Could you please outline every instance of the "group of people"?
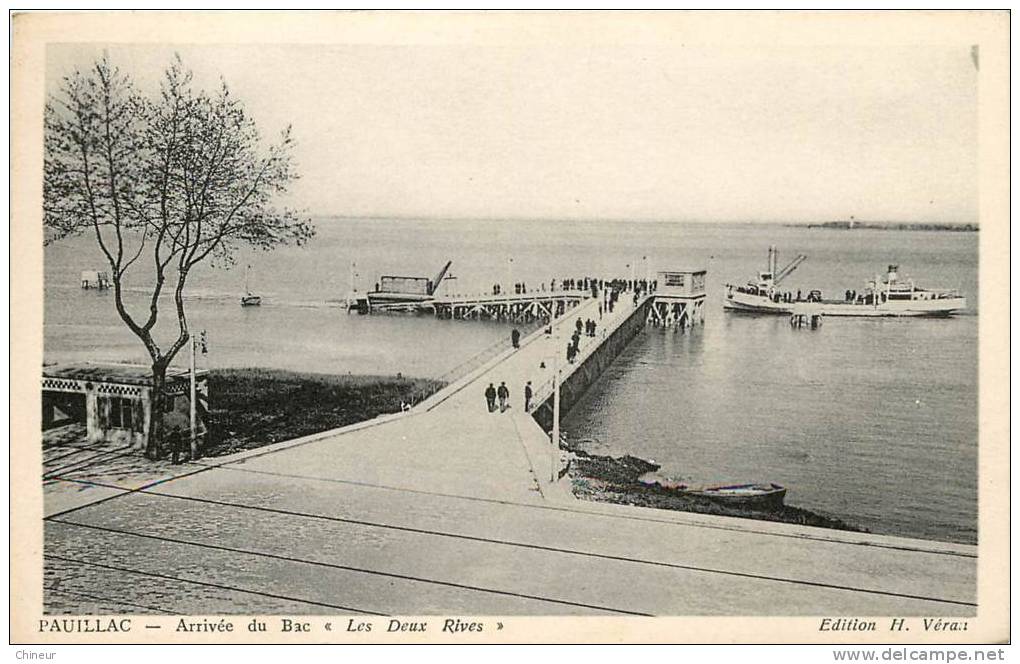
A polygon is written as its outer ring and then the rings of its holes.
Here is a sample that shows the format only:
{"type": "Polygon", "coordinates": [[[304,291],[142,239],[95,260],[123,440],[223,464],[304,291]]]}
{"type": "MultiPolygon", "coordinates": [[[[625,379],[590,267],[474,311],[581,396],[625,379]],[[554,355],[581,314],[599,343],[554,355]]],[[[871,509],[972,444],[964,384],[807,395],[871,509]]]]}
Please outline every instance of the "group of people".
{"type": "Polygon", "coordinates": [[[573,362],[579,351],[580,339],[582,335],[595,338],[598,325],[593,319],[584,320],[578,318],[575,325],[575,329],[572,335],[571,341],[567,345],[566,356],[567,362],[573,362]]]}
{"type": "Polygon", "coordinates": [[[576,333],[581,333],[583,327],[584,336],[592,337],[596,336],[597,323],[591,319],[582,322],[580,318],[576,322],[576,333]]]}
{"type": "Polygon", "coordinates": [[[634,291],[642,292],[655,290],[656,282],[643,279],[625,279],[615,278],[611,280],[599,279],[592,277],[584,277],[580,278],[568,278],[558,281],[554,279],[550,284],[551,289],[555,291],[558,282],[562,290],[592,290],[594,295],[603,290],[634,291]]]}
{"type": "MultiPolygon", "coordinates": [[[[583,290],[590,291],[593,298],[598,298],[600,293],[619,292],[632,292],[638,295],[656,290],[657,281],[642,279],[598,279],[590,277],[581,277],[557,279],[551,279],[548,284],[548,291],[583,290]]],[[[527,282],[514,282],[513,287],[514,293],[518,295],[527,294],[529,290],[527,282]]],[[[494,283],[491,288],[491,294],[496,295],[502,294],[502,284],[494,283]]],[[[546,282],[542,282],[539,287],[540,292],[546,292],[547,288],[546,282]]]]}
{"type": "Polygon", "coordinates": [[[573,363],[579,351],[579,340],[580,336],[576,331],[571,341],[567,344],[566,353],[566,358],[569,363],[573,363]]]}
{"type": "MultiPolygon", "coordinates": [[[[655,291],[657,285],[656,281],[615,279],[605,280],[584,277],[576,279],[569,278],[558,281],[554,279],[549,283],[550,290],[555,291],[558,287],[563,290],[590,289],[594,298],[600,298],[598,310],[600,319],[605,309],[611,313],[622,292],[632,292],[636,302],[643,293],[655,291]]],[[[596,337],[599,325],[596,321],[590,318],[586,320],[579,317],[575,323],[575,328],[566,349],[566,361],[573,363],[579,353],[581,336],[596,337]]],[[[505,412],[509,407],[510,390],[503,381],[497,387],[491,382],[485,391],[488,412],[505,412]]],[[[524,387],[525,411],[530,409],[533,392],[530,380],[524,387]]],[[[511,344],[513,349],[520,349],[521,332],[515,328],[511,332],[511,344]]],[[[527,293],[527,286],[523,282],[514,284],[516,293],[527,293]]],[[[499,284],[493,284],[493,294],[499,294],[501,290],[499,284]]],[[[546,332],[551,333],[551,323],[546,332]]],[[[542,362],[540,366],[544,368],[546,363],[542,362]]],[[[540,289],[545,290],[544,282],[540,289]]]]}
{"type": "MultiPolygon", "coordinates": [[[[487,405],[488,412],[492,413],[497,412],[497,407],[500,413],[505,412],[510,406],[509,401],[510,393],[505,381],[501,381],[500,385],[497,387],[490,382],[484,393],[487,405]]],[[[527,381],[524,390],[524,407],[526,412],[530,409],[533,396],[533,391],[531,381],[527,381]]]]}
{"type": "Polygon", "coordinates": [[[858,295],[856,290],[845,290],[845,302],[854,302],[858,299],[858,295]]]}

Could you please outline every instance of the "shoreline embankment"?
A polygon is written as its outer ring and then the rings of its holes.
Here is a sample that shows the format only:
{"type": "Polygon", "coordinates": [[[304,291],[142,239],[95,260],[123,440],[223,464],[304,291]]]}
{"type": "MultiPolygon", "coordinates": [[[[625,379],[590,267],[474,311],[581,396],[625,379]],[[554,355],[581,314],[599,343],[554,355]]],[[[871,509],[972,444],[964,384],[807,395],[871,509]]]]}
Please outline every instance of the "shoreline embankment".
{"type": "Polygon", "coordinates": [[[568,473],[573,494],[578,499],[610,503],[786,523],[858,532],[869,532],[863,528],[839,519],[802,508],[786,505],[771,509],[760,509],[720,504],[709,500],[694,498],[660,486],[645,484],[638,480],[642,475],[659,470],[659,464],[629,454],[619,457],[592,454],[569,442],[563,442],[560,446],[571,454],[568,473]]]}

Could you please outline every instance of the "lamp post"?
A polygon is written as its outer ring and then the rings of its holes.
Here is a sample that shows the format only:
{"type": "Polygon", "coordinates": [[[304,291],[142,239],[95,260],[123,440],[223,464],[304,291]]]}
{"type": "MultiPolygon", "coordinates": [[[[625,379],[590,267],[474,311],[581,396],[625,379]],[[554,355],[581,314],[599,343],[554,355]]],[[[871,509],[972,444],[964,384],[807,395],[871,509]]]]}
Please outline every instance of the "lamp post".
{"type": "MultiPolygon", "coordinates": [[[[196,400],[196,351],[197,339],[192,335],[190,347],[191,352],[190,355],[190,444],[191,460],[194,461],[197,457],[198,446],[196,424],[197,417],[196,400]]],[[[163,417],[162,412],[158,416],[163,417]]]]}
{"type": "MultiPolygon", "coordinates": [[[[196,352],[199,339],[193,335],[191,338],[190,369],[190,446],[191,460],[194,461],[198,456],[197,419],[197,405],[196,352]]],[[[203,354],[207,352],[206,333],[204,330],[200,333],[203,354]]],[[[162,412],[158,415],[162,418],[162,412]]]]}
{"type": "Polygon", "coordinates": [[[507,294],[512,293],[513,283],[512,277],[513,271],[513,258],[509,257],[507,266],[507,294]]]}
{"type": "Polygon", "coordinates": [[[553,370],[553,412],[552,435],[550,455],[550,483],[556,483],[556,461],[558,457],[560,436],[560,396],[559,373],[559,358],[560,350],[559,337],[554,316],[551,327],[553,346],[553,360],[552,364],[553,370]]]}

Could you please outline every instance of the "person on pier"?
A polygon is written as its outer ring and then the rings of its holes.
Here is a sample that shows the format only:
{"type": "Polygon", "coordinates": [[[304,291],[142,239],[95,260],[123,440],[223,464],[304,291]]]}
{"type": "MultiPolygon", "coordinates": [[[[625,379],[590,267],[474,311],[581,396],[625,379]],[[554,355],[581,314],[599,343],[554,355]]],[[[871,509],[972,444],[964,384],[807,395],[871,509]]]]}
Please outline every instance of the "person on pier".
{"type": "Polygon", "coordinates": [[[530,410],[531,400],[533,396],[533,391],[531,385],[531,381],[527,381],[526,385],[524,389],[524,404],[525,412],[528,412],[530,410]]]}
{"type": "Polygon", "coordinates": [[[484,393],[486,399],[488,410],[490,413],[495,411],[495,404],[497,396],[497,391],[493,384],[494,383],[490,383],[484,393]]]}
{"type": "Polygon", "coordinates": [[[512,346],[515,350],[520,348],[520,331],[516,328],[514,328],[511,333],[511,338],[512,346]]]}
{"type": "Polygon", "coordinates": [[[497,389],[497,394],[499,401],[499,406],[500,412],[505,412],[508,406],[507,402],[509,397],[509,391],[504,381],[497,389]]]}

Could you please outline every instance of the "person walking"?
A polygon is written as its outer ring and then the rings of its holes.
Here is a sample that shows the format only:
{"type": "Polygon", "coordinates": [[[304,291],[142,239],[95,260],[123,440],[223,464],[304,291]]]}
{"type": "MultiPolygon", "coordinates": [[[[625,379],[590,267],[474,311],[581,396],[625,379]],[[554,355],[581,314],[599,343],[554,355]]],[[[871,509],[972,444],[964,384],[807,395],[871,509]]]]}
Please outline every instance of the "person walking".
{"type": "Polygon", "coordinates": [[[512,348],[519,349],[520,347],[519,340],[520,342],[520,331],[516,328],[514,328],[511,333],[512,348]]]}
{"type": "Polygon", "coordinates": [[[507,387],[503,381],[497,389],[497,394],[499,401],[499,406],[500,412],[505,412],[507,408],[507,401],[509,397],[509,391],[507,387]]]}
{"type": "Polygon", "coordinates": [[[533,396],[533,391],[531,385],[531,381],[527,381],[524,391],[525,412],[528,412],[530,410],[531,400],[533,396]]]}
{"type": "Polygon", "coordinates": [[[486,389],[484,394],[487,402],[488,412],[495,412],[495,404],[497,396],[497,391],[492,382],[486,389]]]}
{"type": "Polygon", "coordinates": [[[176,465],[180,464],[180,458],[181,450],[183,447],[183,435],[179,426],[176,425],[171,427],[170,431],[167,437],[170,442],[172,460],[172,464],[176,465]]]}

